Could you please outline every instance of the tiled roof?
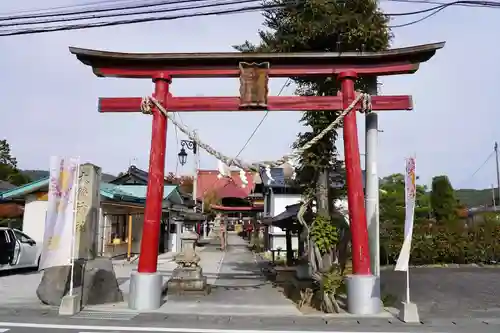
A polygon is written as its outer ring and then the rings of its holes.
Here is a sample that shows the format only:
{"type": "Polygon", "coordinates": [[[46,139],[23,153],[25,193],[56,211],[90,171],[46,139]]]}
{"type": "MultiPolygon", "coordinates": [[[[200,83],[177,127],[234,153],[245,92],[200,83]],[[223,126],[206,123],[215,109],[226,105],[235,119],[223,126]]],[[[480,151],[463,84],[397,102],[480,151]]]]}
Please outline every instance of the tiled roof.
{"type": "MultiPolygon", "coordinates": [[[[111,199],[132,199],[145,200],[147,192],[147,186],[143,185],[116,185],[108,183],[101,183],[100,188],[101,194],[111,199]]],[[[182,204],[182,199],[176,185],[165,185],[164,188],[164,195],[163,193],[164,200],[170,200],[174,203],[178,204],[182,204]]]]}
{"type": "MultiPolygon", "coordinates": [[[[101,195],[110,199],[115,199],[127,201],[142,200],[146,199],[147,186],[143,185],[117,185],[109,183],[101,182],[100,187],[100,191],[101,195]]],[[[48,190],[49,180],[50,179],[46,178],[8,191],[0,194],[0,199],[10,199],[22,197],[39,190],[48,190]]],[[[183,201],[178,190],[178,186],[174,185],[164,185],[164,200],[168,199],[173,203],[182,204],[183,201]]]]}
{"type": "Polygon", "coordinates": [[[216,170],[198,170],[197,189],[197,199],[200,200],[208,193],[212,192],[213,190],[218,198],[232,197],[237,198],[246,198],[253,190],[255,185],[254,182],[254,177],[253,173],[249,172],[246,173],[248,184],[244,187],[239,175],[239,171],[231,171],[231,178],[218,178],[219,172],[216,170]]]}

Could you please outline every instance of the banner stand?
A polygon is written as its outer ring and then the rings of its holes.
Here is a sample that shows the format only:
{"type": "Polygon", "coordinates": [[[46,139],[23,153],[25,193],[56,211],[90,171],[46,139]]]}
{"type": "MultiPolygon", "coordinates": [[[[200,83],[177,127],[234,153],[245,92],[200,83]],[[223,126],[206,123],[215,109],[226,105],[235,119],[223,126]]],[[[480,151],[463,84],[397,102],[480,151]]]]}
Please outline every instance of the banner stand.
{"type": "MultiPolygon", "coordinates": [[[[81,294],[75,295],[74,293],[75,259],[76,227],[77,207],[78,201],[80,170],[80,162],[77,163],[76,169],[76,173],[75,182],[73,185],[75,189],[74,193],[73,202],[73,219],[71,244],[70,269],[70,279],[69,294],[64,296],[61,301],[61,304],[59,308],[59,315],[71,316],[77,314],[82,310],[81,303],[81,294]]],[[[80,161],[79,157],[77,161],[80,161]]]]}
{"type": "Polygon", "coordinates": [[[411,249],[411,245],[413,233],[414,213],[416,202],[416,160],[414,157],[406,158],[405,175],[405,216],[404,239],[400,254],[397,260],[395,270],[405,272],[406,293],[404,302],[402,302],[398,318],[405,323],[420,323],[419,315],[417,305],[411,302],[410,297],[409,264],[411,249]]]}

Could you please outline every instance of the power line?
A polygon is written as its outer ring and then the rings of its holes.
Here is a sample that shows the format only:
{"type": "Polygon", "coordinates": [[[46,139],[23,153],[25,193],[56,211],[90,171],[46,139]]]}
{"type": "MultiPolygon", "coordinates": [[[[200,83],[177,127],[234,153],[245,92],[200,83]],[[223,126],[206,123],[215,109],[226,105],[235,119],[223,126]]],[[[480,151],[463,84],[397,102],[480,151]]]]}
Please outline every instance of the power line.
{"type": "MultiPolygon", "coordinates": [[[[382,1],[389,2],[403,3],[410,4],[424,4],[441,5],[445,5],[449,3],[447,2],[437,1],[417,0],[384,0],[382,1]]],[[[478,4],[455,4],[451,6],[475,7],[478,8],[485,7],[484,5],[478,4]]]]}
{"type": "MultiPolygon", "coordinates": [[[[0,31],[0,36],[7,36],[29,34],[58,31],[71,30],[139,23],[164,20],[171,20],[192,17],[230,14],[284,7],[289,5],[298,4],[298,1],[288,3],[271,5],[250,6],[241,8],[233,8],[225,10],[185,14],[173,16],[151,17],[139,18],[127,20],[96,22],[84,24],[64,25],[53,26],[28,29],[23,29],[0,31]]],[[[456,5],[474,4],[489,8],[500,7],[500,3],[489,1],[457,1],[449,3],[443,4],[422,10],[400,13],[390,13],[385,15],[390,16],[400,16],[415,15],[428,12],[432,12],[429,15],[414,21],[399,25],[389,26],[392,28],[402,27],[412,25],[422,21],[436,14],[440,11],[451,6],[456,5]]],[[[177,1],[164,1],[138,5],[117,7],[110,8],[47,14],[43,17],[55,17],[73,15],[78,15],[84,13],[96,13],[108,11],[112,11],[133,9],[179,3],[206,1],[208,0],[181,0],[177,1]]],[[[216,6],[215,2],[203,5],[180,8],[174,8],[164,9],[161,11],[175,11],[204,8],[216,6]]],[[[151,11],[144,12],[119,13],[102,17],[128,16],[142,14],[154,14],[160,11],[151,11]]],[[[47,24],[54,23],[55,20],[44,20],[46,21],[27,22],[6,25],[6,26],[36,24],[47,24]]],[[[41,15],[26,15],[22,16],[1,17],[0,20],[13,20],[30,17],[42,17],[41,15]]],[[[219,5],[239,4],[253,2],[258,0],[238,0],[240,1],[228,2],[219,5]]],[[[71,21],[100,18],[96,15],[91,17],[64,19],[64,21],[71,21]]]]}
{"type": "Polygon", "coordinates": [[[485,166],[494,155],[495,153],[495,151],[492,151],[484,161],[468,178],[458,184],[462,184],[469,181],[471,179],[485,166]]]}
{"type": "MultiPolygon", "coordinates": [[[[156,14],[163,13],[206,8],[228,6],[228,5],[241,4],[256,2],[260,2],[262,0],[246,0],[224,1],[217,0],[210,3],[194,6],[175,7],[171,8],[158,9],[153,11],[149,10],[138,11],[130,13],[121,13],[89,15],[78,17],[60,18],[43,21],[21,22],[0,24],[0,27],[5,27],[20,26],[53,23],[70,22],[75,21],[96,19],[105,18],[110,18],[126,16],[149,14],[156,14]]],[[[177,3],[203,2],[210,2],[206,0],[183,0],[177,3]]],[[[114,11],[118,9],[107,9],[105,10],[99,10],[99,12],[114,11]]],[[[150,5],[154,7],[159,5],[150,5]]],[[[142,5],[138,7],[145,7],[142,5]]]]}
{"type": "MultiPolygon", "coordinates": [[[[268,116],[269,112],[267,111],[262,118],[245,143],[238,153],[234,158],[234,159],[238,158],[248,145],[264,121],[268,116]]],[[[280,96],[286,87],[287,87],[291,84],[291,80],[292,79],[288,78],[287,79],[281,88],[277,96],[280,96]]]]}
{"type": "MultiPolygon", "coordinates": [[[[463,5],[475,5],[479,7],[490,8],[500,8],[500,3],[491,1],[456,1],[442,4],[412,13],[419,13],[417,14],[432,12],[421,18],[405,23],[397,25],[390,25],[389,28],[400,28],[410,26],[419,23],[428,19],[445,9],[452,6],[463,5]]],[[[410,3],[414,1],[395,0],[391,0],[393,1],[410,3]]],[[[391,16],[398,16],[409,15],[405,13],[401,13],[399,14],[394,14],[391,16]]]]}
{"type": "Polygon", "coordinates": [[[27,19],[32,19],[67,16],[86,14],[93,14],[103,12],[125,10],[130,10],[135,9],[155,7],[165,5],[188,3],[203,1],[206,0],[163,0],[159,1],[157,0],[152,2],[144,4],[145,3],[140,4],[142,2],[137,2],[138,4],[125,6],[111,7],[112,6],[104,7],[95,7],[91,9],[76,10],[70,11],[62,11],[50,13],[28,14],[22,15],[4,16],[0,17],[0,21],[7,21],[27,19]]]}
{"type": "MultiPolygon", "coordinates": [[[[255,134],[269,114],[269,112],[266,112],[254,130],[238,153],[233,159],[237,159],[248,145],[251,140],[255,134]]],[[[277,96],[280,96],[286,87],[288,87],[291,83],[291,79],[289,78],[288,77],[284,84],[281,88],[277,96]]],[[[219,180],[219,178],[216,178],[216,179],[207,189],[203,195],[204,196],[208,190],[212,188],[219,180]]],[[[222,187],[224,187],[228,186],[230,182],[233,182],[232,175],[231,173],[229,179],[229,181],[222,187]]]]}
{"type": "MultiPolygon", "coordinates": [[[[101,0],[99,1],[95,1],[83,3],[72,5],[59,6],[44,8],[39,8],[27,10],[19,10],[11,12],[6,12],[0,13],[2,16],[36,13],[51,11],[56,10],[76,8],[86,7],[96,5],[100,5],[110,3],[117,3],[136,2],[140,2],[137,0],[101,0]]],[[[140,1],[143,2],[145,1],[140,1]]]]}
{"type": "Polygon", "coordinates": [[[139,18],[126,20],[89,23],[85,24],[63,25],[41,28],[26,29],[8,30],[0,33],[0,36],[9,36],[31,34],[60,31],[77,30],[92,28],[113,26],[131,24],[159,21],[163,21],[174,20],[182,18],[188,18],[205,16],[233,14],[237,13],[250,12],[283,7],[286,5],[269,5],[263,6],[259,5],[257,6],[250,6],[238,8],[234,8],[223,10],[217,10],[208,12],[190,13],[169,16],[151,17],[139,18]]]}

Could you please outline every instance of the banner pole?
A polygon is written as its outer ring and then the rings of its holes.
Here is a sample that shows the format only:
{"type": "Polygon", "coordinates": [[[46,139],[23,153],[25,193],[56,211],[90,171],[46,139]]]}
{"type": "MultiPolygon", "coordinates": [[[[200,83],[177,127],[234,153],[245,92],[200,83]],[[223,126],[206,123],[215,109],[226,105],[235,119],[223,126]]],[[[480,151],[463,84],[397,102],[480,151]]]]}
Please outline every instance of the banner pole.
{"type": "Polygon", "coordinates": [[[77,204],[79,188],[80,163],[79,156],[76,167],[76,174],[74,188],[75,190],[73,200],[73,216],[72,223],[73,223],[72,227],[71,250],[70,263],[71,267],[70,272],[70,283],[69,296],[73,296],[74,282],[74,278],[75,246],[76,228],[77,208],[77,204]]]}
{"type": "Polygon", "coordinates": [[[409,266],[408,266],[405,273],[406,273],[406,303],[410,303],[410,289],[409,272],[409,266]]]}

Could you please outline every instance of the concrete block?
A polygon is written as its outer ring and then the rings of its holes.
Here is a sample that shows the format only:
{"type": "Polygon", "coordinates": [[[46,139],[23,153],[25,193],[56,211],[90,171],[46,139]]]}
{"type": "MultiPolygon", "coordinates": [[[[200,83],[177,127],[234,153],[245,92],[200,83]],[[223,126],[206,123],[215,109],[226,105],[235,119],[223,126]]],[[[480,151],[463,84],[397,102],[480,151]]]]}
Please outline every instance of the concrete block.
{"type": "Polygon", "coordinates": [[[74,315],[80,312],[81,310],[81,299],[80,295],[73,294],[75,295],[67,295],[63,297],[62,298],[61,303],[59,309],[59,315],[65,316],[69,316],[74,315]]]}
{"type": "Polygon", "coordinates": [[[420,320],[417,305],[414,303],[409,302],[411,303],[402,302],[401,305],[400,311],[398,317],[400,320],[406,323],[420,323],[420,320]]]}

